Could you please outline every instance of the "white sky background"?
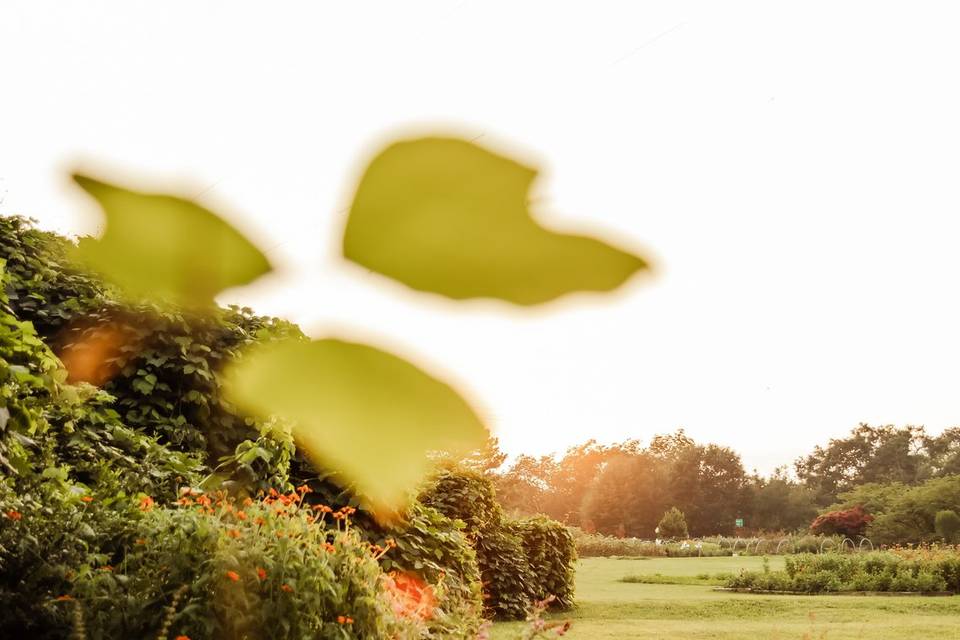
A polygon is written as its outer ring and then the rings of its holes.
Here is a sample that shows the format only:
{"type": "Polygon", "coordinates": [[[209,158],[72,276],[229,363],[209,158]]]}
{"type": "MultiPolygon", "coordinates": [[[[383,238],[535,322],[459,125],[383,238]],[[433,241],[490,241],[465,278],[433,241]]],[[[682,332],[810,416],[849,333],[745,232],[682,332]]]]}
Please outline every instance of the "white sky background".
{"type": "Polygon", "coordinates": [[[951,3],[803,2],[659,2],[585,3],[479,1],[379,3],[45,2],[4,0],[0,10],[0,211],[34,216],[42,227],[70,233],[96,233],[97,211],[64,177],[78,165],[138,187],[175,188],[230,218],[268,252],[280,271],[252,288],[223,297],[297,321],[312,335],[370,339],[458,382],[493,426],[507,451],[543,453],[591,439],[648,438],[683,425],[693,437],[735,447],[748,467],[768,471],[862,422],[923,424],[933,431],[960,423],[960,308],[956,302],[960,197],[960,42],[951,3]],[[414,131],[455,132],[545,168],[535,193],[540,221],[559,228],[594,229],[609,241],[645,252],[659,265],[655,279],[642,277],[616,297],[581,295],[530,313],[495,302],[455,303],[406,289],[338,259],[337,242],[354,181],[368,155],[388,138],[414,131]]]}

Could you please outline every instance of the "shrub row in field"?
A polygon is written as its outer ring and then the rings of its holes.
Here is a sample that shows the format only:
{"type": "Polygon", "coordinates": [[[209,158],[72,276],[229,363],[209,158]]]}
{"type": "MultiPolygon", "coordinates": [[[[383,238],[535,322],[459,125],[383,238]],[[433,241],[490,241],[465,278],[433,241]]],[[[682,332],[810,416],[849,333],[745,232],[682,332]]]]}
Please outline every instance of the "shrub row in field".
{"type": "Polygon", "coordinates": [[[621,538],[599,534],[588,534],[575,527],[570,527],[579,557],[703,557],[743,555],[814,553],[824,550],[834,550],[842,546],[842,536],[815,536],[811,535],[763,538],[712,537],[699,540],[663,541],[659,542],[635,538],[621,538]]]}
{"type": "Polygon", "coordinates": [[[936,553],[925,557],[904,555],[893,552],[872,552],[860,554],[800,554],[786,558],[784,571],[744,571],[728,580],[726,586],[731,588],[770,591],[816,593],[851,592],[960,592],[960,554],[953,552],[936,553]]]}

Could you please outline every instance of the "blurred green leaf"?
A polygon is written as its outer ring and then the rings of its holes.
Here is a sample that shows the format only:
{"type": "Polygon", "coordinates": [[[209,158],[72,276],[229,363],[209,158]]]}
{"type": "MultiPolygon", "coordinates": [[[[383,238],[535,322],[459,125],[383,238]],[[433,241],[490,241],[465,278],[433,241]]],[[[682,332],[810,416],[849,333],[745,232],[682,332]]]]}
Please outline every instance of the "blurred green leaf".
{"type": "Polygon", "coordinates": [[[538,171],[463,140],[448,138],[425,138],[395,143],[376,156],[363,175],[354,198],[344,236],[343,249],[346,258],[418,290],[436,292],[455,299],[493,297],[524,305],[543,303],[573,291],[611,291],[647,265],[643,259],[586,236],[556,233],[539,226],[528,210],[528,191],[538,171]]]}
{"type": "Polygon", "coordinates": [[[459,455],[482,445],[489,434],[475,413],[454,389],[400,358],[370,346],[331,339],[310,342],[294,341],[270,344],[251,351],[226,372],[228,396],[239,407],[263,417],[277,415],[294,424],[294,437],[322,467],[336,469],[366,497],[372,508],[386,514],[403,506],[433,465],[428,454],[437,450],[459,455]]]}
{"type": "Polygon", "coordinates": [[[100,204],[106,216],[106,230],[101,239],[82,239],[76,252],[78,260],[119,285],[130,295],[164,299],[189,306],[201,306],[210,303],[216,294],[227,288],[246,284],[269,272],[271,268],[265,256],[239,232],[214,213],[190,201],[173,196],[144,193],[117,187],[76,173],[72,179],[100,204]]]}

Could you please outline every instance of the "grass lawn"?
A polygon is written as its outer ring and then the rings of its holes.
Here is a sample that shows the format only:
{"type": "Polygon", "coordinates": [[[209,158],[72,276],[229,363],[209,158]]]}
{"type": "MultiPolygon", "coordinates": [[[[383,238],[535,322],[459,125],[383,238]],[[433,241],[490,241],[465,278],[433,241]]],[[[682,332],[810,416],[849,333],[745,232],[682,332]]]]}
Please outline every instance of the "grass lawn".
{"type": "MultiPolygon", "coordinates": [[[[717,557],[713,558],[681,558],[631,559],[587,558],[579,563],[577,578],[578,609],[556,618],[573,620],[573,627],[565,637],[584,640],[644,638],[649,639],[688,639],[901,640],[916,640],[960,638],[960,597],[830,596],[791,596],[736,594],[715,591],[707,584],[688,584],[711,582],[696,576],[737,571],[741,568],[761,569],[762,557],[717,557]],[[686,584],[657,584],[621,582],[625,576],[641,576],[652,581],[664,582],[669,575],[686,584]]],[[[505,640],[514,637],[521,623],[497,623],[493,631],[493,640],[505,640]]],[[[783,559],[771,557],[771,569],[779,568],[783,559]]]]}

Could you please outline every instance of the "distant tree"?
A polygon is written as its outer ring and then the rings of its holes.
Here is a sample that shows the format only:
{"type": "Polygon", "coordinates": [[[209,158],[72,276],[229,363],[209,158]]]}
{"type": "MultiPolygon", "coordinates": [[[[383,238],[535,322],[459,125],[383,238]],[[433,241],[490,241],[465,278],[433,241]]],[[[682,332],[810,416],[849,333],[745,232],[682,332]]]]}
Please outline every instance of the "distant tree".
{"type": "Polygon", "coordinates": [[[939,436],[922,436],[923,448],[928,460],[931,474],[936,477],[960,474],[960,428],[945,429],[939,436]]]}
{"type": "Polygon", "coordinates": [[[746,492],[748,496],[745,502],[752,528],[768,531],[792,531],[806,528],[817,514],[814,494],[809,488],[789,478],[782,467],[775,470],[769,478],[754,477],[749,480],[746,492]]]}
{"type": "Polygon", "coordinates": [[[872,427],[866,424],[860,424],[845,438],[831,439],[826,447],[817,446],[811,454],[796,461],[795,468],[798,477],[810,488],[816,492],[818,503],[825,506],[836,501],[840,493],[851,490],[858,485],[871,482],[901,482],[905,484],[915,484],[929,477],[931,473],[930,459],[924,448],[927,436],[923,427],[896,427],[891,425],[872,427]]]}
{"type": "Polygon", "coordinates": [[[668,465],[669,481],[667,489],[672,503],[678,506],[683,512],[692,535],[700,536],[727,533],[733,529],[737,514],[744,510],[747,494],[746,490],[747,478],[739,455],[729,448],[716,445],[692,445],[677,449],[668,465]]]}
{"type": "Polygon", "coordinates": [[[663,516],[659,522],[656,531],[659,538],[668,539],[685,539],[689,537],[686,520],[683,513],[675,507],[671,507],[663,516]]]}
{"type": "Polygon", "coordinates": [[[624,454],[610,460],[593,484],[584,501],[582,517],[593,525],[598,532],[614,535],[621,531],[624,535],[651,539],[659,519],[667,507],[666,479],[663,464],[647,453],[624,454]]]}
{"type": "Polygon", "coordinates": [[[954,544],[960,536],[960,516],[953,510],[940,510],[935,517],[935,532],[947,543],[954,544]]]}
{"type": "Polygon", "coordinates": [[[538,459],[528,455],[519,455],[507,470],[497,474],[493,478],[498,497],[506,511],[512,514],[534,515],[545,512],[546,497],[551,489],[550,480],[553,475],[553,468],[556,464],[552,457],[546,456],[538,459]]]}
{"type": "Polygon", "coordinates": [[[489,474],[501,468],[507,459],[507,454],[500,450],[498,437],[488,436],[483,446],[471,452],[461,459],[459,462],[464,468],[485,474],[489,474]]]}
{"type": "Polygon", "coordinates": [[[696,445],[696,442],[686,434],[684,429],[680,428],[671,434],[661,434],[654,436],[646,449],[649,454],[662,460],[669,461],[674,461],[684,452],[696,445]]]}

